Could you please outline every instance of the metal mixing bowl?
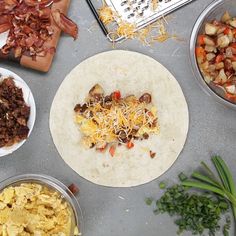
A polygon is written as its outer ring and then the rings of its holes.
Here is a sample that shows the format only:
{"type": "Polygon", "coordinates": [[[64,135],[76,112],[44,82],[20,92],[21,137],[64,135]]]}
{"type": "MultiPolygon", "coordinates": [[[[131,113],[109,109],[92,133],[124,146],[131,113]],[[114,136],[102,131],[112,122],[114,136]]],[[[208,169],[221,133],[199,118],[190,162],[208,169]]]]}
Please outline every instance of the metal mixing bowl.
{"type": "Polygon", "coordinates": [[[11,177],[1,182],[0,183],[0,192],[6,188],[10,186],[17,186],[21,184],[22,183],[36,183],[42,185],[43,185],[54,191],[57,191],[68,204],[70,207],[72,213],[73,219],[72,218],[71,236],[74,236],[74,230],[77,225],[79,229],[82,236],[83,228],[83,218],[82,214],[81,209],[77,200],[73,193],[62,183],[56,179],[52,177],[46,175],[32,174],[25,174],[23,175],[19,175],[11,177]]]}
{"type": "Polygon", "coordinates": [[[225,98],[224,94],[222,90],[222,89],[216,87],[213,83],[209,83],[209,84],[205,81],[201,72],[198,66],[198,65],[195,54],[195,49],[198,35],[202,33],[204,29],[205,23],[217,19],[219,20],[226,11],[228,11],[231,15],[235,17],[236,15],[236,0],[216,0],[211,3],[200,15],[197,20],[193,28],[190,39],[190,58],[193,71],[195,76],[199,83],[201,87],[205,92],[216,100],[216,101],[236,110],[236,103],[232,102],[225,98]]]}

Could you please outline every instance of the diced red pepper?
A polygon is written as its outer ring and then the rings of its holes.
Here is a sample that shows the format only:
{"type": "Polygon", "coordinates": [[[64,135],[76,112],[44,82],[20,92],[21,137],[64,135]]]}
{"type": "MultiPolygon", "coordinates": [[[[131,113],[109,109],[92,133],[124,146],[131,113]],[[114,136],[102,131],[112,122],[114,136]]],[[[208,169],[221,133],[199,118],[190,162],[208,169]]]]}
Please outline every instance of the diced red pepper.
{"type": "Polygon", "coordinates": [[[112,145],[109,150],[110,155],[113,157],[115,154],[115,149],[116,149],[114,145],[112,145]]]}
{"type": "Polygon", "coordinates": [[[119,90],[113,92],[112,96],[115,100],[119,100],[121,98],[121,94],[119,90]]]}
{"type": "Polygon", "coordinates": [[[107,147],[107,144],[105,144],[105,145],[99,148],[95,148],[99,151],[102,152],[104,152],[107,147]]]}
{"type": "Polygon", "coordinates": [[[236,29],[233,29],[232,32],[234,36],[235,38],[236,36],[236,29]]]}
{"type": "Polygon", "coordinates": [[[227,26],[223,32],[226,36],[227,35],[230,33],[231,29],[228,27],[227,26]]]}
{"type": "Polygon", "coordinates": [[[199,46],[205,45],[204,39],[205,35],[200,35],[199,34],[198,39],[197,41],[199,46]]]}
{"type": "Polygon", "coordinates": [[[226,93],[225,96],[226,98],[232,101],[236,101],[236,95],[234,94],[226,93]]]}
{"type": "Polygon", "coordinates": [[[236,60],[236,55],[234,55],[231,57],[231,61],[235,62],[236,60]]]}
{"type": "Polygon", "coordinates": [[[236,43],[231,43],[230,46],[231,47],[235,49],[236,49],[236,43]]]}
{"type": "Polygon", "coordinates": [[[203,56],[204,58],[206,55],[206,53],[203,47],[196,47],[195,52],[196,52],[196,56],[199,57],[203,56]]]}
{"type": "Polygon", "coordinates": [[[127,148],[130,149],[134,147],[134,143],[130,141],[127,143],[127,148]]]}
{"type": "Polygon", "coordinates": [[[218,63],[222,62],[224,59],[224,55],[220,54],[216,56],[215,62],[218,63]]]}

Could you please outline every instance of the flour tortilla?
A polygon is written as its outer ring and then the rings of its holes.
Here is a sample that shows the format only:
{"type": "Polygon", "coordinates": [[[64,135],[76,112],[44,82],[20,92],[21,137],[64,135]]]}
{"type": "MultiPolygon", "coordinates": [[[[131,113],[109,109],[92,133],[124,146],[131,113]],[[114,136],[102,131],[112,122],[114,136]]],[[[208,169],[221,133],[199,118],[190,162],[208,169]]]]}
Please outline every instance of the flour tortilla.
{"type": "Polygon", "coordinates": [[[115,187],[127,187],[140,185],[148,182],[158,177],[170,168],[177,158],[183,148],[187,135],[189,124],[189,117],[187,103],[180,87],[178,83],[168,70],[155,60],[147,56],[134,52],[118,50],[102,53],[94,56],[84,61],[72,70],[62,83],[53,101],[50,114],[50,128],[53,140],[60,155],[68,165],[82,177],[94,183],[101,185],[115,187]],[[104,89],[106,94],[109,94],[115,90],[120,90],[123,96],[133,94],[140,97],[145,91],[151,94],[153,102],[157,108],[160,126],[160,134],[151,136],[148,140],[139,141],[135,141],[135,147],[129,150],[123,146],[117,148],[115,157],[111,157],[108,151],[105,153],[100,153],[93,149],[85,149],[81,142],[82,137],[78,126],[74,121],[74,106],[78,103],[83,103],[88,91],[98,82],[104,89]],[[156,157],[152,160],[148,152],[151,150],[156,153],[156,157]]]}

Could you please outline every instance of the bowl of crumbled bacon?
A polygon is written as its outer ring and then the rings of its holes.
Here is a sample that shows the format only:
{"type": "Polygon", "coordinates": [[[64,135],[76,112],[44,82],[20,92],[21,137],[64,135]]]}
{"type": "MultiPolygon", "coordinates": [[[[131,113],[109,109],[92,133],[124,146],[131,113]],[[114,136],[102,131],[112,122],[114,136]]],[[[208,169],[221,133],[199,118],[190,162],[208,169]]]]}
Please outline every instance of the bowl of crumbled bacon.
{"type": "Polygon", "coordinates": [[[33,128],[36,114],[34,98],[29,88],[25,82],[18,76],[12,72],[5,69],[0,68],[0,156],[4,156],[9,154],[13,152],[23,145],[26,140],[29,136],[33,128]]]}
{"type": "Polygon", "coordinates": [[[23,66],[42,71],[47,72],[50,68],[59,38],[62,31],[70,35],[75,39],[77,38],[78,28],[76,24],[65,16],[69,7],[69,0],[0,0],[0,58],[4,59],[17,61],[23,66]]]}

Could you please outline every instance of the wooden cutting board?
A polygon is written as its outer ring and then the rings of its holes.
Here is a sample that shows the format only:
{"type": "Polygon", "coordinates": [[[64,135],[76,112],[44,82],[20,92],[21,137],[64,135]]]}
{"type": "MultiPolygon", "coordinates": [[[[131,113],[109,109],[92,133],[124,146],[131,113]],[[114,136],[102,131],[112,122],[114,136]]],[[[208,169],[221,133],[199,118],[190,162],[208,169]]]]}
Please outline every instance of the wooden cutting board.
{"type": "MultiPolygon", "coordinates": [[[[40,71],[45,72],[49,71],[50,68],[54,57],[55,53],[47,53],[45,57],[36,57],[36,60],[34,60],[29,56],[23,55],[19,58],[15,58],[12,54],[7,55],[3,55],[0,51],[0,57],[1,59],[17,61],[21,65],[25,67],[26,67],[40,71]]],[[[45,46],[51,47],[55,47],[56,48],[60,37],[61,31],[55,24],[53,19],[52,21],[52,25],[54,32],[51,40],[46,42],[45,41],[45,46]]],[[[66,15],[70,4],[70,0],[62,0],[58,2],[57,2],[52,5],[52,10],[56,9],[60,10],[60,12],[66,15]]]]}

